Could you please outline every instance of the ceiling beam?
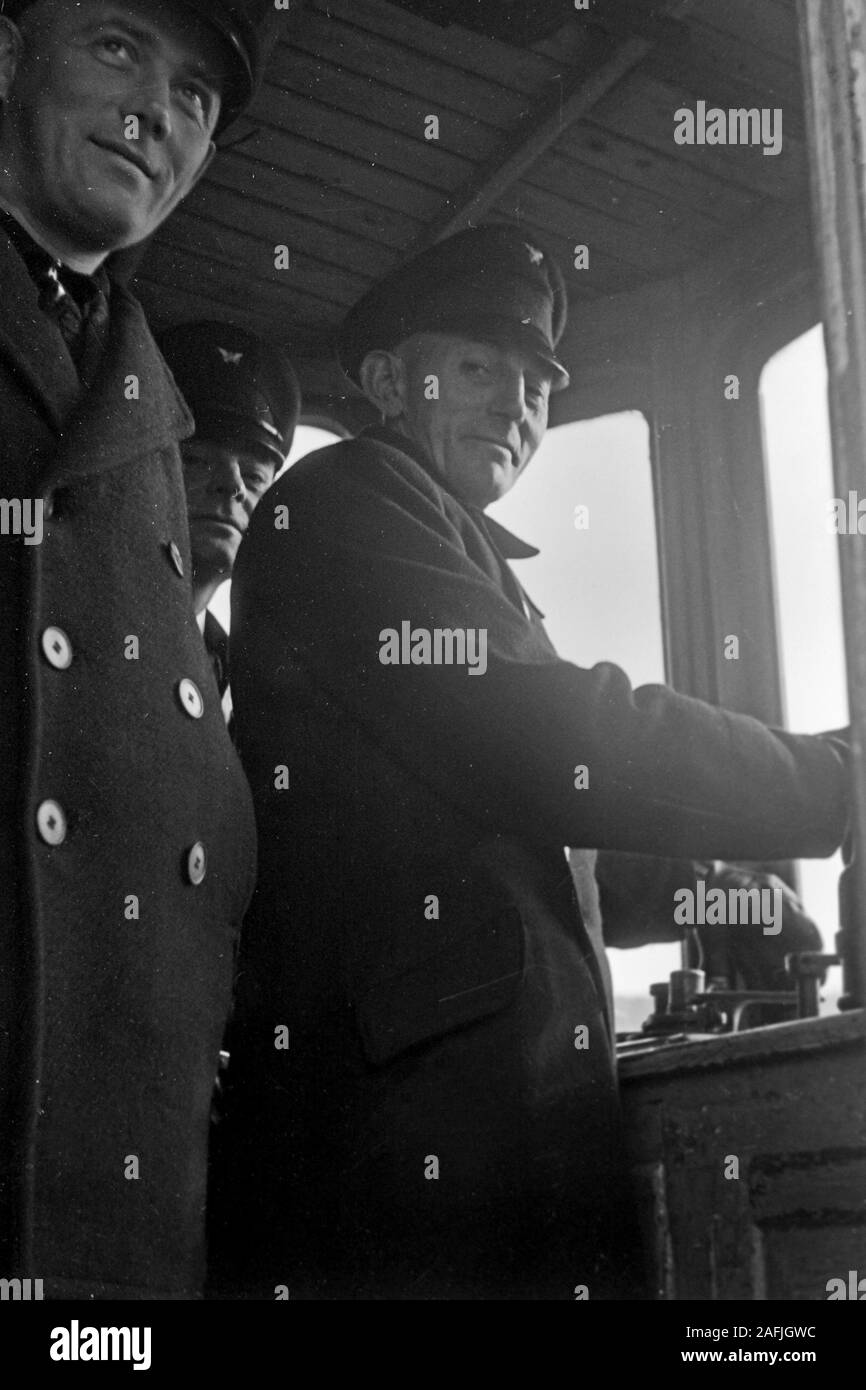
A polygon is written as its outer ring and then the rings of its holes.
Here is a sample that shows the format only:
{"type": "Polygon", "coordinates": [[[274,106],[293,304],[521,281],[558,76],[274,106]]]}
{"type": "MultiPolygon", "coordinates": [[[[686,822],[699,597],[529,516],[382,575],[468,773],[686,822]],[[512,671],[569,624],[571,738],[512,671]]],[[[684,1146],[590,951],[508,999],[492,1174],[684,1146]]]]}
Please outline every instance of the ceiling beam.
{"type": "Polygon", "coordinates": [[[681,19],[695,4],[697,0],[675,0],[657,12],[658,31],[643,32],[626,37],[602,63],[589,74],[575,74],[553,98],[546,99],[523,123],[495,158],[480,169],[465,188],[447,200],[441,212],[407,250],[407,259],[437,241],[476,224],[570,127],[582,119],[625,77],[638,66],[656,44],[670,38],[669,22],[681,19]]]}

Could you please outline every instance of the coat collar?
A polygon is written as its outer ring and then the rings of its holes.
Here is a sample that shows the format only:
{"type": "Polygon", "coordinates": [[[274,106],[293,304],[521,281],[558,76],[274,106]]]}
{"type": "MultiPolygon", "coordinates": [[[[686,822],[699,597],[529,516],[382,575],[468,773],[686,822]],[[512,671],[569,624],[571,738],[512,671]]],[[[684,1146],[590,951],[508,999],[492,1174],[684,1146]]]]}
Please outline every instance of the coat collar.
{"type": "Polygon", "coordinates": [[[0,284],[2,288],[3,312],[0,322],[0,357],[8,360],[15,374],[23,378],[49,424],[58,432],[82,393],[82,387],[74,365],[59,331],[38,307],[38,291],[21,257],[5,233],[0,231],[0,284]]]}
{"type": "Polygon", "coordinates": [[[524,541],[487,514],[470,507],[466,507],[470,514],[486,531],[491,540],[506,559],[521,559],[532,558],[540,554],[539,549],[524,541]]]}
{"type": "Polygon", "coordinates": [[[438,475],[433,473],[428,456],[421,447],[395,431],[383,426],[376,426],[363,431],[364,437],[377,439],[405,453],[428,472],[438,486],[449,492],[487,535],[491,542],[506,559],[522,559],[535,557],[540,553],[537,548],[524,541],[480,509],[470,506],[452,492],[438,475]]]}
{"type": "Polygon", "coordinates": [[[62,447],[49,465],[44,484],[72,475],[85,475],[122,465],[146,454],[165,449],[190,436],[194,430],[194,420],[152,338],[140,305],[124,288],[116,284],[112,288],[109,336],[100,367],[90,389],[80,394],[79,400],[62,433],[62,447]]]}
{"type": "Polygon", "coordinates": [[[168,446],[192,434],[194,421],[153,341],[140,305],[125,289],[115,283],[112,288],[109,337],[99,371],[90,391],[85,391],[60,333],[38,306],[38,291],[22,260],[6,235],[0,232],[0,279],[4,308],[0,326],[0,358],[6,358],[15,374],[24,379],[35,401],[61,443],[46,465],[41,482],[44,490],[64,476],[89,474],[118,466],[148,452],[168,446]],[[129,377],[137,377],[137,400],[132,386],[129,377]]]}

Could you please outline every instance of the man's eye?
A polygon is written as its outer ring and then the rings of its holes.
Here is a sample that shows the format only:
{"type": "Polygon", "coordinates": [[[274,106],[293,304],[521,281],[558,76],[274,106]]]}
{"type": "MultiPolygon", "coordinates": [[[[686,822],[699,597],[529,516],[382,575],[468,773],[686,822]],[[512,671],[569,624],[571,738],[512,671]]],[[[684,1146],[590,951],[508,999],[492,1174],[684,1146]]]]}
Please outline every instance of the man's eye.
{"type": "Polygon", "coordinates": [[[466,360],[463,364],[464,370],[476,375],[482,375],[489,372],[489,366],[486,362],[477,359],[475,360],[466,360]]]}
{"type": "Polygon", "coordinates": [[[101,52],[110,58],[122,61],[132,61],[134,57],[133,49],[127,40],[119,36],[111,35],[104,35],[96,42],[101,52]]]}
{"type": "Polygon", "coordinates": [[[263,490],[268,484],[268,475],[259,470],[245,470],[242,475],[245,483],[251,490],[263,490]]]}
{"type": "Polygon", "coordinates": [[[215,98],[210,90],[197,83],[185,83],[177,89],[184,108],[199,122],[204,123],[210,118],[215,98]]]}
{"type": "Polygon", "coordinates": [[[186,84],[179,89],[183,98],[191,104],[199,107],[204,110],[207,104],[207,97],[204,91],[196,85],[186,84]]]}

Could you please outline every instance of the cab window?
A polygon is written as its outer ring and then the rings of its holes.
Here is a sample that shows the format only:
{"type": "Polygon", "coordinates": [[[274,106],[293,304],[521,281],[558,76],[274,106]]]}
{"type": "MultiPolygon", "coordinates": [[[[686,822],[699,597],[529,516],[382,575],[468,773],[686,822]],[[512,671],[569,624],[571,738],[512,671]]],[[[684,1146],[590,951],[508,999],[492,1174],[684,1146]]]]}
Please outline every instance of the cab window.
{"type": "MultiPolygon", "coordinates": [[[[541,551],[537,558],[513,562],[516,575],[544,614],[547,631],[561,656],[585,668],[605,659],[621,665],[635,686],[666,680],[649,425],[642,412],[628,411],[552,428],[516,489],[489,509],[491,515],[541,551]]],[[[681,966],[680,946],[675,943],[608,951],[614,986],[617,1031],[637,1029],[652,1009],[648,986],[681,966]]]]}
{"type": "MultiPolygon", "coordinates": [[[[848,719],[838,547],[839,539],[828,527],[829,504],[834,496],[827,389],[827,369],[821,324],[781,348],[765,365],[759,382],[769,500],[785,727],[797,732],[811,733],[844,726],[848,719]]],[[[805,906],[823,934],[824,950],[832,953],[838,924],[838,879],[842,868],[840,853],[831,859],[799,861],[799,890],[805,906]]],[[[840,971],[834,970],[827,975],[822,1012],[834,1011],[840,987],[840,971]]]]}

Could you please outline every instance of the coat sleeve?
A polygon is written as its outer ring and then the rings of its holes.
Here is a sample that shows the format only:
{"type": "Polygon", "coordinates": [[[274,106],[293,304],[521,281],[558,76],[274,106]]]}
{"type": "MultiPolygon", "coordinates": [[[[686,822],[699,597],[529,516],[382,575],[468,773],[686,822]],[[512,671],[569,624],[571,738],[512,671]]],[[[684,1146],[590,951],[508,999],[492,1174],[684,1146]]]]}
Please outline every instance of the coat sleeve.
{"type": "Polygon", "coordinates": [[[232,672],[239,741],[256,736],[254,718],[270,719],[301,678],[343,709],[393,758],[480,824],[495,831],[551,843],[687,858],[768,859],[832,854],[846,830],[846,770],[844,756],[832,739],[788,734],[656,685],[633,690],[622,670],[607,662],[586,670],[558,658],[488,572],[474,560],[436,485],[403,455],[375,441],[355,440],[309,457],[287,473],[257,511],[236,567],[233,600],[232,672]],[[486,671],[472,675],[466,666],[384,665],[379,657],[386,629],[400,630],[405,620],[415,628],[473,629],[486,635],[486,671]],[[277,529],[274,507],[289,506],[290,530],[277,529]],[[266,690],[271,712],[260,708],[266,690]]]}
{"type": "Polygon", "coordinates": [[[673,907],[675,893],[684,888],[695,891],[698,877],[708,878],[712,862],[703,864],[687,859],[660,858],[652,856],[601,851],[597,857],[595,867],[605,946],[623,949],[639,947],[651,943],[682,941],[686,930],[674,921],[673,907]]]}

